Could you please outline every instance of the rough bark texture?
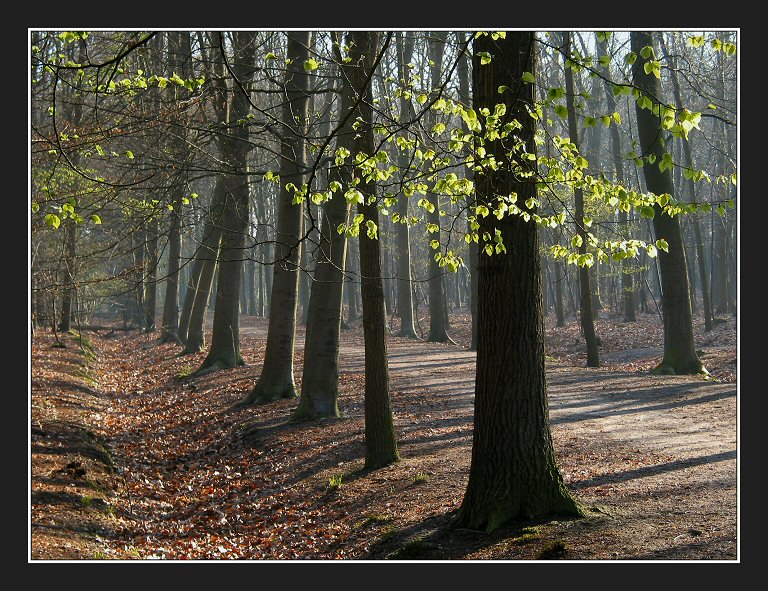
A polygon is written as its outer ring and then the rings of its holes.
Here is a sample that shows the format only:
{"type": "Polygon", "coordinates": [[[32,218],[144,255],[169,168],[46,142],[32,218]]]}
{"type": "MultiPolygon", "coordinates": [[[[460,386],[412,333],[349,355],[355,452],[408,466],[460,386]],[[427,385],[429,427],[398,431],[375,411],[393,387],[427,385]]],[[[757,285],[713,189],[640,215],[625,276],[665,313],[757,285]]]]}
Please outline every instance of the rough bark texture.
{"type": "Polygon", "coordinates": [[[298,297],[299,273],[298,266],[301,254],[301,241],[303,220],[302,208],[292,205],[293,193],[284,188],[290,182],[301,188],[305,177],[303,169],[306,163],[306,143],[304,139],[309,111],[309,77],[302,66],[308,58],[311,32],[288,32],[287,57],[292,60],[286,72],[285,89],[286,95],[282,113],[283,135],[281,142],[280,180],[281,186],[278,202],[275,260],[269,308],[269,325],[264,364],[258,381],[242,403],[247,404],[297,397],[293,363],[298,297]]]}
{"type": "MultiPolygon", "coordinates": [[[[692,374],[705,371],[695,349],[686,260],[679,219],[663,213],[658,205],[654,205],[655,212],[653,226],[656,237],[665,239],[669,244],[668,252],[660,251],[658,258],[661,288],[663,296],[664,346],[664,356],[656,371],[661,373],[692,374]]],[[[654,154],[660,163],[665,152],[659,119],[648,109],[642,109],[636,105],[639,138],[643,154],[654,154]]],[[[655,102],[660,95],[660,88],[654,75],[644,73],[643,64],[647,61],[639,54],[644,46],[653,46],[653,38],[649,32],[633,31],[631,35],[632,50],[639,56],[633,67],[633,79],[635,84],[655,102]]],[[[670,170],[661,171],[658,165],[642,167],[648,190],[658,195],[665,194],[674,195],[674,187],[670,170]]]]}
{"type": "MultiPolygon", "coordinates": [[[[471,464],[467,489],[455,521],[457,527],[490,531],[510,520],[525,520],[555,515],[578,516],[581,510],[565,487],[556,462],[550,430],[546,389],[541,279],[537,226],[516,216],[506,216],[501,220],[489,215],[481,220],[481,231],[501,230],[508,253],[479,257],[478,340],[475,394],[475,413],[471,464]]],[[[533,102],[532,86],[523,84],[521,78],[523,71],[535,72],[533,33],[508,31],[505,38],[494,41],[490,36],[479,36],[474,42],[473,98],[475,111],[483,107],[493,108],[497,101],[503,100],[508,108],[504,120],[518,119],[523,126],[517,133],[525,141],[529,151],[534,152],[533,122],[524,109],[524,104],[533,102]],[[481,67],[478,52],[488,52],[494,57],[492,63],[481,67]],[[498,95],[497,90],[503,83],[512,91],[498,95]]],[[[478,200],[494,205],[494,195],[508,195],[515,191],[520,201],[535,195],[535,184],[516,177],[503,165],[499,170],[475,175],[478,200]]],[[[497,142],[486,142],[487,153],[495,153],[498,161],[505,162],[503,152],[497,142]]]]}
{"type": "MultiPolygon", "coordinates": [[[[364,228],[359,235],[361,283],[365,353],[365,468],[372,469],[387,465],[399,459],[390,399],[383,285],[381,274],[380,243],[374,238],[369,238],[364,228]]],[[[353,45],[350,54],[352,64],[357,66],[350,69],[350,82],[359,100],[359,110],[363,123],[356,138],[354,153],[361,152],[370,155],[374,154],[373,119],[371,104],[370,80],[379,43],[377,32],[355,31],[350,34],[353,45]]],[[[369,198],[375,198],[376,185],[361,178],[360,189],[365,198],[365,203],[357,205],[357,211],[378,225],[379,219],[376,202],[368,203],[369,198]]]]}
{"type": "Polygon", "coordinates": [[[239,303],[245,241],[249,218],[249,195],[247,170],[248,138],[248,128],[238,123],[246,117],[250,109],[248,98],[241,87],[247,88],[254,71],[256,33],[252,31],[234,31],[232,37],[234,60],[232,70],[239,83],[232,85],[227,132],[220,137],[221,153],[228,169],[222,180],[224,187],[224,198],[218,275],[211,345],[207,356],[198,371],[231,367],[244,364],[240,351],[239,324],[239,303]]]}
{"type": "MultiPolygon", "coordinates": [[[[580,317],[581,327],[586,343],[587,367],[599,367],[599,357],[598,342],[594,322],[594,309],[589,268],[581,265],[578,269],[580,302],[580,317]]],[[[566,96],[568,111],[568,130],[571,141],[578,148],[578,133],[574,101],[574,86],[572,69],[565,67],[566,96]]],[[[583,222],[584,216],[584,196],[581,187],[574,187],[575,213],[577,228],[577,234],[583,239],[578,249],[579,254],[586,254],[588,245],[586,228],[583,222]]],[[[563,37],[564,52],[566,56],[570,56],[570,33],[564,32],[563,37]]]]}

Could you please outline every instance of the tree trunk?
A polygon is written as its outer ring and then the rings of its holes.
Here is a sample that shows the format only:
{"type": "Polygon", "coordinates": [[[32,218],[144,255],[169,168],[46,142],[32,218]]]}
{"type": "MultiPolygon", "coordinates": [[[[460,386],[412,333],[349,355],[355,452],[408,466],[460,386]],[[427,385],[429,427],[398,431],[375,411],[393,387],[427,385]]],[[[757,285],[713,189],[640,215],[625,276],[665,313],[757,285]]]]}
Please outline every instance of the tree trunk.
{"type": "MultiPolygon", "coordinates": [[[[477,351],[477,314],[479,247],[473,241],[468,244],[468,270],[470,282],[470,296],[469,303],[471,318],[471,338],[469,351],[477,351]]],[[[469,106],[471,101],[470,90],[470,73],[471,57],[469,49],[462,54],[457,65],[457,71],[459,87],[459,99],[464,105],[469,106]]],[[[466,41],[465,32],[457,32],[459,46],[463,47],[466,41]]],[[[466,169],[465,176],[470,180],[474,179],[471,169],[466,169]]],[[[472,231],[468,219],[467,224],[467,230],[471,236],[472,231]]],[[[470,208],[475,203],[469,203],[470,208]]]]}
{"type": "Polygon", "coordinates": [[[193,278],[197,277],[195,284],[188,289],[180,323],[180,332],[185,344],[184,353],[195,353],[203,350],[205,346],[205,317],[213,285],[221,236],[221,228],[225,188],[222,177],[218,175],[213,191],[210,208],[204,227],[202,239],[196,256],[192,273],[193,278]]]}
{"type": "Polygon", "coordinates": [[[145,332],[154,332],[156,328],[157,288],[158,254],[158,223],[156,219],[150,219],[147,224],[147,249],[146,258],[147,268],[145,290],[145,313],[144,326],[145,332]]]}
{"type": "Polygon", "coordinates": [[[160,342],[180,342],[178,335],[179,272],[182,242],[181,231],[181,202],[178,198],[173,200],[171,204],[174,208],[170,213],[170,223],[168,239],[168,265],[160,342]]]}
{"type": "MultiPolygon", "coordinates": [[[[399,459],[390,399],[386,333],[386,323],[379,240],[369,237],[365,227],[359,234],[360,267],[365,351],[365,469],[372,469],[391,464],[399,459]]],[[[353,31],[350,35],[352,42],[350,54],[352,64],[362,64],[362,68],[351,68],[349,72],[349,83],[360,100],[358,108],[362,122],[355,140],[355,154],[362,152],[371,157],[374,153],[373,120],[370,83],[376,64],[379,34],[372,31],[353,31]]],[[[358,186],[364,197],[364,202],[357,205],[357,210],[365,219],[379,225],[379,216],[376,202],[368,203],[376,194],[376,183],[362,179],[358,186]]]]}
{"type": "MultiPolygon", "coordinates": [[[[471,464],[467,488],[455,521],[457,527],[491,532],[507,521],[537,519],[552,515],[579,516],[582,512],[565,487],[557,465],[550,431],[546,389],[541,280],[537,225],[514,215],[508,215],[499,220],[494,215],[480,219],[481,232],[501,232],[507,253],[479,257],[478,342],[475,393],[475,413],[471,464]]],[[[508,31],[504,39],[493,40],[490,35],[475,38],[473,89],[475,111],[485,106],[493,112],[496,101],[504,101],[507,107],[502,123],[516,119],[523,125],[516,133],[524,141],[528,152],[535,153],[533,121],[524,108],[534,100],[532,86],[522,82],[523,71],[535,72],[534,33],[508,31]],[[493,57],[491,64],[481,65],[479,52],[489,52],[493,57]],[[509,91],[499,95],[496,89],[503,84],[509,86],[509,91]]],[[[495,154],[500,169],[475,176],[478,200],[491,208],[496,208],[495,195],[517,194],[520,201],[535,196],[535,184],[515,177],[499,140],[486,141],[487,154],[495,154]]]]}
{"type": "MultiPolygon", "coordinates": [[[[249,218],[249,195],[247,170],[248,138],[248,127],[239,124],[248,114],[250,107],[248,98],[238,84],[234,86],[231,92],[227,132],[220,137],[221,154],[228,168],[222,179],[224,195],[217,289],[210,349],[198,372],[244,365],[240,350],[239,327],[239,303],[245,241],[249,218]]],[[[234,62],[232,66],[233,74],[244,88],[248,87],[254,71],[256,33],[252,31],[235,31],[232,35],[234,62]]]]}
{"type": "Polygon", "coordinates": [[[281,142],[280,178],[281,187],[278,202],[275,260],[269,308],[269,322],[264,364],[258,380],[251,392],[242,400],[243,405],[297,397],[293,363],[297,309],[299,273],[298,267],[301,255],[301,241],[303,222],[302,208],[292,205],[293,195],[286,187],[289,182],[301,188],[305,178],[304,169],[307,159],[307,151],[305,138],[309,114],[309,76],[304,69],[304,62],[309,59],[311,32],[297,31],[287,33],[288,41],[287,57],[292,61],[287,67],[285,85],[286,95],[282,113],[283,131],[281,142]]]}
{"type": "MultiPolygon", "coordinates": [[[[668,244],[668,252],[660,251],[658,256],[664,315],[664,355],[662,361],[654,371],[660,373],[691,374],[705,371],[695,349],[686,260],[678,218],[663,214],[661,208],[655,203],[653,222],[656,238],[664,238],[668,244]]],[[[648,109],[642,109],[636,104],[639,138],[643,154],[654,154],[660,163],[665,152],[662,137],[659,118],[648,109]]],[[[633,66],[633,80],[635,85],[655,102],[661,91],[654,75],[644,73],[643,65],[647,60],[639,55],[644,46],[653,46],[653,38],[649,32],[633,31],[631,35],[632,50],[639,56],[633,66]]],[[[658,166],[643,166],[647,189],[657,195],[674,193],[671,173],[668,168],[662,172],[658,166]]]]}
{"type": "MultiPolygon", "coordinates": [[[[308,306],[301,394],[298,406],[292,415],[294,419],[314,419],[322,417],[338,417],[339,371],[339,345],[343,306],[343,279],[346,256],[346,235],[336,231],[339,224],[348,222],[349,205],[340,191],[323,206],[322,229],[319,236],[318,258],[308,306]]],[[[337,146],[343,146],[352,151],[354,147],[353,141],[355,116],[351,115],[341,126],[337,135],[337,146]]],[[[349,84],[343,84],[339,115],[343,117],[351,110],[355,98],[349,84]]],[[[351,165],[334,166],[328,176],[343,186],[351,180],[351,165]]]]}
{"type": "MultiPolygon", "coordinates": [[[[591,283],[589,268],[581,265],[578,270],[579,277],[580,311],[581,328],[585,339],[587,351],[587,358],[586,363],[588,367],[600,367],[599,359],[598,340],[595,330],[591,283]]],[[[578,149],[578,136],[574,103],[574,92],[573,73],[571,69],[566,66],[565,73],[569,137],[578,149]]],[[[584,201],[583,190],[579,187],[574,187],[575,215],[577,227],[577,233],[582,240],[578,250],[579,254],[586,254],[588,245],[586,228],[584,224],[584,201]]],[[[570,32],[564,32],[563,37],[564,52],[566,56],[570,56],[570,32]]]]}

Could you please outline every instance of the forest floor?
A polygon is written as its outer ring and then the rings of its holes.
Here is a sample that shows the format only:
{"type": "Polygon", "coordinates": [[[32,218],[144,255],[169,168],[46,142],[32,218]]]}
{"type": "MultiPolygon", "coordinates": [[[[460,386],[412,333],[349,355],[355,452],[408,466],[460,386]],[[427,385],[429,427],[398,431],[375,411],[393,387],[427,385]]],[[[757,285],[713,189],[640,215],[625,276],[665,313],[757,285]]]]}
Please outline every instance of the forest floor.
{"type": "MultiPolygon", "coordinates": [[[[389,337],[390,386],[401,461],[380,470],[363,471],[363,340],[359,325],[342,332],[340,418],[300,423],[288,421],[297,399],[233,410],[258,379],[265,346],[266,319],[242,317],[241,344],[246,366],[189,378],[205,354],[180,356],[178,345],[158,343],[158,334],[104,330],[62,335],[60,348],[50,332],[38,331],[31,342],[30,560],[235,559],[312,560],[563,560],[567,561],[664,560],[737,561],[737,318],[723,316],[710,333],[696,325],[696,347],[714,380],[693,376],[656,376],[647,371],[660,361],[663,342],[660,317],[642,313],[634,324],[601,316],[597,323],[603,368],[585,368],[585,347],[575,320],[559,328],[547,317],[547,377],[552,434],[561,471],[570,490],[588,509],[587,517],[575,520],[511,524],[491,534],[450,528],[450,520],[462,501],[470,467],[473,416],[474,353],[468,351],[469,326],[467,314],[454,314],[451,333],[456,346],[389,337]]],[[[300,386],[304,328],[297,337],[296,380],[300,386]]]]}

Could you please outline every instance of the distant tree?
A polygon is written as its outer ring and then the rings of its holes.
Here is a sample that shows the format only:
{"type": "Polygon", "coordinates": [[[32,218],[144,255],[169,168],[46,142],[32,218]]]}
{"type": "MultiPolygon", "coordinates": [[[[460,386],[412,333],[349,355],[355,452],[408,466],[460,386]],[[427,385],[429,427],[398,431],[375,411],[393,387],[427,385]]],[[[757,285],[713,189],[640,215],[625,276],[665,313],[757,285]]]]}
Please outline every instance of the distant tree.
{"type": "MultiPolygon", "coordinates": [[[[580,321],[587,348],[587,358],[586,363],[588,367],[600,367],[599,359],[598,340],[595,329],[594,320],[594,311],[589,267],[581,266],[578,271],[579,281],[580,321]]],[[[579,142],[574,101],[575,94],[572,69],[566,65],[565,70],[566,95],[568,130],[571,141],[578,149],[579,142]]],[[[577,185],[574,190],[575,213],[577,234],[581,239],[578,249],[579,254],[586,254],[588,242],[584,217],[584,197],[583,190],[577,185]]],[[[571,52],[571,33],[566,31],[562,34],[563,42],[563,52],[568,60],[571,52]]]]}
{"type": "MultiPolygon", "coordinates": [[[[397,308],[401,323],[399,336],[410,338],[416,338],[414,319],[413,284],[412,280],[410,234],[409,225],[405,222],[408,218],[409,207],[408,198],[405,194],[401,193],[395,206],[395,210],[402,222],[396,225],[398,299],[397,308]]],[[[410,69],[407,64],[411,62],[415,41],[415,35],[400,31],[396,33],[397,61],[398,77],[407,88],[411,80],[410,69]]],[[[413,116],[412,102],[404,95],[400,96],[400,121],[408,121],[413,116]]],[[[409,154],[402,150],[398,155],[398,165],[401,171],[401,177],[404,178],[409,170],[409,154]]]]}
{"type": "MultiPolygon", "coordinates": [[[[564,485],[556,460],[550,429],[546,390],[541,275],[537,226],[513,214],[498,218],[491,215],[480,219],[480,231],[493,236],[500,232],[506,252],[481,255],[479,263],[478,338],[475,386],[475,409],[471,464],[466,492],[455,520],[455,526],[490,532],[509,520],[529,520],[553,515],[578,516],[581,510],[564,485]]],[[[484,140],[485,153],[496,155],[498,170],[487,169],[475,174],[478,202],[492,210],[513,193],[521,202],[536,195],[536,184],[518,175],[526,166],[519,149],[535,154],[534,123],[525,108],[534,101],[532,86],[523,82],[523,72],[536,72],[533,32],[507,31],[505,37],[480,36],[474,40],[473,77],[473,101],[476,112],[485,107],[493,113],[496,102],[503,102],[507,111],[501,118],[501,124],[517,120],[522,127],[515,132],[523,145],[509,153],[502,139],[484,140]],[[502,95],[497,92],[500,86],[508,87],[502,95]],[[486,54],[492,56],[490,63],[484,63],[486,54]]]]}

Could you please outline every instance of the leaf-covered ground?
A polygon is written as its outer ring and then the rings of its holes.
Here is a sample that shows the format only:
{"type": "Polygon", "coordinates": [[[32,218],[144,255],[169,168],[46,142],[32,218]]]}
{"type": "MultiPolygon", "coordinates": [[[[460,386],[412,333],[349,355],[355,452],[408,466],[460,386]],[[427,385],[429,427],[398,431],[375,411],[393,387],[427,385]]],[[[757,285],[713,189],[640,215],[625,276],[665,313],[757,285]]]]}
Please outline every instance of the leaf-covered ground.
{"type": "MultiPolygon", "coordinates": [[[[158,335],[104,330],[60,337],[65,347],[57,347],[50,332],[36,332],[31,351],[31,556],[32,560],[84,559],[452,560],[456,559],[495,560],[737,559],[736,408],[736,321],[726,316],[707,334],[697,324],[697,346],[714,381],[692,376],[653,376],[647,371],[661,359],[662,329],[658,316],[641,314],[638,323],[623,323],[601,316],[597,325],[604,368],[587,369],[578,323],[571,321],[559,328],[547,318],[548,387],[553,436],[564,480],[589,511],[589,517],[577,521],[513,524],[490,535],[450,528],[451,516],[461,503],[471,457],[474,355],[467,350],[469,330],[467,314],[453,314],[451,334],[458,345],[442,345],[389,337],[391,388],[401,461],[372,473],[363,471],[363,352],[360,326],[344,331],[341,358],[341,418],[301,423],[288,421],[296,399],[233,410],[257,380],[264,352],[266,320],[252,317],[242,318],[242,350],[247,366],[190,378],[188,374],[201,364],[205,353],[178,357],[179,346],[157,342],[158,335]]],[[[300,385],[304,330],[297,338],[296,377],[300,385]]]]}

